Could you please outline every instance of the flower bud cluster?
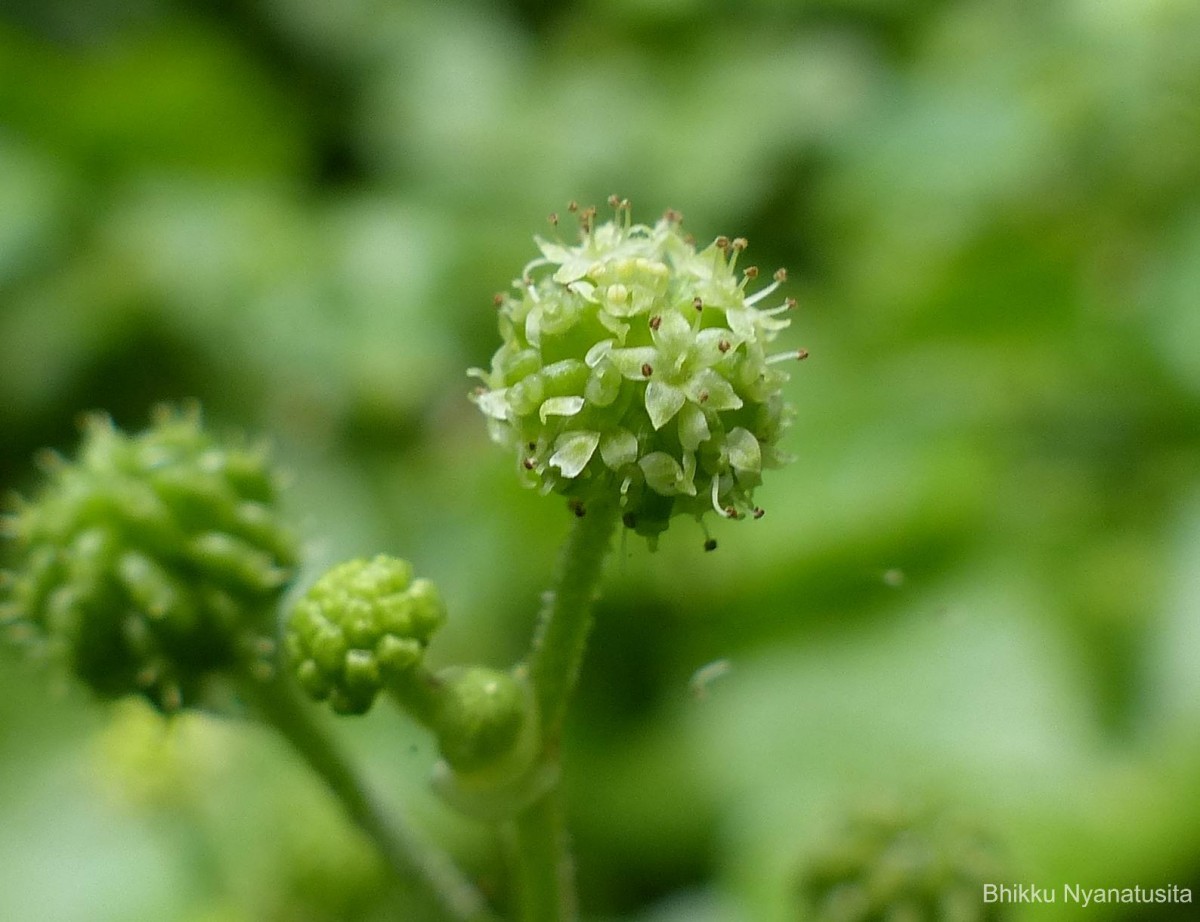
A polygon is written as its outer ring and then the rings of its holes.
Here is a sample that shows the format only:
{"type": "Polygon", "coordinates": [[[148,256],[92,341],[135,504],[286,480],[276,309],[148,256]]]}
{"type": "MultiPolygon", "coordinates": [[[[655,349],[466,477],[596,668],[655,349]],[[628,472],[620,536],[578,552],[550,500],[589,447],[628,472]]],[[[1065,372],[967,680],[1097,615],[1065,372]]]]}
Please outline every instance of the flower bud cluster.
{"type": "Polygon", "coordinates": [[[297,554],[296,540],[279,522],[276,510],[277,479],[260,451],[220,445],[202,429],[198,412],[161,412],[149,430],[132,437],[119,432],[106,417],[89,418],[78,460],[71,464],[52,454],[45,461],[50,480],[40,494],[7,522],[19,548],[19,566],[10,576],[8,611],[18,633],[44,640],[51,651],[65,659],[74,673],[104,698],[140,693],[165,712],[198,702],[211,675],[247,665],[269,670],[273,606],[292,577],[297,554]]]}
{"type": "Polygon", "coordinates": [[[681,232],[678,214],[670,213],[653,226],[632,224],[628,202],[614,199],[615,219],[596,227],[592,208],[581,213],[582,242],[576,245],[537,239],[542,256],[527,265],[512,293],[497,297],[502,342],[488,370],[471,370],[483,382],[472,398],[488,419],[491,438],[513,451],[519,471],[530,485],[561,493],[582,504],[597,495],[619,496],[625,524],[650,537],[664,530],[673,514],[701,515],[709,509],[726,518],[762,514],[751,498],[764,470],[787,460],[776,445],[791,417],[780,390],[787,376],[777,362],[806,356],[803,350],[768,355],[766,347],[790,321],[782,315],[795,303],[790,299],[768,310],[757,306],[787,278],[781,269],[770,284],[752,294],[746,290],[758,269],[735,270],[746,241],[721,238],[700,250],[681,232]]]}
{"type": "Polygon", "coordinates": [[[859,813],[808,861],[798,882],[805,917],[821,920],[936,919],[984,922],[1003,916],[999,903],[988,905],[980,901],[983,883],[1005,879],[1003,866],[993,846],[976,831],[944,816],[892,809],[859,813]]]}
{"type": "Polygon", "coordinates": [[[315,701],[328,700],[336,713],[365,714],[381,689],[412,672],[422,662],[429,639],[445,619],[445,609],[437,589],[429,580],[412,578],[412,568],[405,560],[379,555],[370,560],[353,560],[336,566],[318,580],[292,610],[285,637],[288,655],[300,685],[315,701]]]}

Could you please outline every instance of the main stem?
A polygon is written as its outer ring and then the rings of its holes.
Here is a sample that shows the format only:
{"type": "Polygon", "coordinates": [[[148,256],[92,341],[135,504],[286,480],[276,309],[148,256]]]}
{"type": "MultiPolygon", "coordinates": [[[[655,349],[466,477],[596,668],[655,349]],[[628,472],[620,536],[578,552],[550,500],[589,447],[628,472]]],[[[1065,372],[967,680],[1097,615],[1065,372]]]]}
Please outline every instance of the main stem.
{"type": "Polygon", "coordinates": [[[336,796],[349,816],[373,841],[390,870],[400,880],[414,887],[429,901],[441,908],[443,916],[456,922],[483,922],[492,918],[481,895],[446,856],[428,843],[420,841],[400,818],[385,814],[345,757],[322,727],[314,721],[311,711],[285,679],[279,677],[263,682],[247,676],[241,683],[243,693],[304,759],[336,796]]]}
{"type": "MultiPolygon", "coordinates": [[[[527,665],[539,711],[543,744],[541,759],[549,764],[558,760],[559,741],[566,709],[577,680],[592,622],[592,608],[618,516],[616,505],[595,503],[581,509],[562,551],[552,590],[545,596],[527,665]]],[[[577,918],[573,868],[564,824],[561,792],[557,784],[516,817],[512,834],[521,922],[571,922],[577,918]]]]}

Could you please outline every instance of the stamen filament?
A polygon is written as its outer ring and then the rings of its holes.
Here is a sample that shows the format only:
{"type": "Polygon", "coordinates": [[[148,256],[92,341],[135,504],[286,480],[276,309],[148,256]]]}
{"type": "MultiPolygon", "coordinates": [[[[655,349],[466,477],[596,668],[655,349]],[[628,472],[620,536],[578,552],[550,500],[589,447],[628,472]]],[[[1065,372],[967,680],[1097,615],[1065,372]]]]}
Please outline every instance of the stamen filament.
{"type": "Polygon", "coordinates": [[[778,281],[774,281],[752,295],[746,298],[744,302],[746,306],[753,306],[778,289],[781,283],[778,281]]]}
{"type": "Polygon", "coordinates": [[[787,361],[802,360],[808,357],[809,353],[806,349],[798,349],[770,356],[765,359],[765,364],[775,364],[787,361]]]}

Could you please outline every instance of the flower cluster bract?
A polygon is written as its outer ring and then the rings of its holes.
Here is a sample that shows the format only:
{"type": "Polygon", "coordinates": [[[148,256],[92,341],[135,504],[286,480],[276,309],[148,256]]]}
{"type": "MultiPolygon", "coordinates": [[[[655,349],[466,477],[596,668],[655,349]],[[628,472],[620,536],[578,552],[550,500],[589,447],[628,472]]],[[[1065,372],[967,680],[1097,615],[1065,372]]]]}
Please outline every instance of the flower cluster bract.
{"type": "Polygon", "coordinates": [[[291,579],[297,555],[296,539],[279,522],[276,510],[276,477],[260,451],[220,445],[201,428],[199,414],[162,412],[150,429],[134,437],[123,434],[102,416],[89,419],[78,461],[48,460],[49,483],[8,522],[19,544],[20,564],[10,576],[10,605],[18,630],[40,639],[68,662],[72,670],[104,698],[140,693],[164,711],[198,702],[209,675],[249,664],[267,666],[272,643],[274,603],[291,579]]]}
{"type": "Polygon", "coordinates": [[[472,398],[489,420],[491,438],[513,451],[520,472],[530,485],[562,493],[583,504],[600,495],[619,496],[625,524],[650,537],[663,531],[674,514],[701,515],[710,508],[726,518],[761,513],[751,497],[764,469],[786,461],[776,444],[791,418],[780,391],[788,375],[776,366],[777,360],[805,357],[803,349],[769,357],[765,348],[790,321],[780,315],[795,304],[790,300],[767,310],[756,306],[786,278],[781,269],[771,284],[750,295],[746,288],[758,270],[735,271],[745,240],[720,238],[700,251],[681,230],[678,216],[670,213],[652,227],[632,223],[627,202],[620,201],[613,221],[595,226],[592,208],[581,213],[582,241],[576,245],[537,239],[542,256],[528,265],[511,293],[497,297],[502,345],[493,357],[490,370],[472,370],[483,383],[472,398]]]}

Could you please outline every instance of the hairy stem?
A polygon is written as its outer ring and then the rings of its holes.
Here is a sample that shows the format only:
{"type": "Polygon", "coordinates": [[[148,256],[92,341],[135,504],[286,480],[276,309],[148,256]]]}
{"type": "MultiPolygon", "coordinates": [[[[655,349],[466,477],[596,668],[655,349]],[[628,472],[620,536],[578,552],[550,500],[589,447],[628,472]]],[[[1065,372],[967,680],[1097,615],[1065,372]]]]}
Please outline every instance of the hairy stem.
{"type": "Polygon", "coordinates": [[[586,514],[576,518],[560,558],[553,588],[544,598],[533,640],[528,666],[539,710],[543,736],[547,749],[555,750],[567,707],[577,679],[592,621],[592,606],[597,594],[602,570],[617,520],[616,505],[596,503],[587,505],[586,514]]]}
{"type": "Polygon", "coordinates": [[[423,841],[397,817],[386,814],[325,730],[314,720],[311,710],[287,681],[280,677],[264,682],[247,676],[240,684],[242,693],[303,758],[337,798],[349,816],[375,844],[388,867],[397,879],[417,890],[424,899],[440,908],[442,916],[455,922],[483,922],[492,918],[480,893],[445,854],[423,841]]]}
{"type": "Polygon", "coordinates": [[[574,881],[574,870],[565,828],[561,793],[557,786],[516,817],[510,836],[510,850],[522,922],[567,922],[578,918],[574,881]]]}
{"type": "MultiPolygon", "coordinates": [[[[618,516],[616,505],[593,503],[575,520],[559,561],[553,588],[544,598],[527,665],[539,711],[542,734],[542,762],[551,764],[558,759],[559,739],[569,700],[576,684],[592,622],[592,608],[618,516]]],[[[561,792],[557,784],[516,817],[512,830],[513,850],[521,922],[572,922],[577,916],[573,869],[564,822],[561,792]]]]}

